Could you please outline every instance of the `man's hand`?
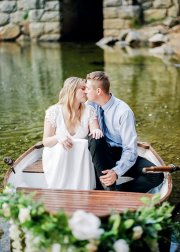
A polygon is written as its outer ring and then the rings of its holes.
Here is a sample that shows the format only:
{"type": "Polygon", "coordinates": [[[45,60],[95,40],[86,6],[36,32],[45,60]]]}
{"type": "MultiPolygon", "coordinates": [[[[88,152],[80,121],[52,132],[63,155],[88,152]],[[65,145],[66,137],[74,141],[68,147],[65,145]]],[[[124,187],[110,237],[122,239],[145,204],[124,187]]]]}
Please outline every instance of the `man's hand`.
{"type": "Polygon", "coordinates": [[[111,186],[116,181],[117,177],[117,175],[114,170],[111,170],[110,169],[102,171],[103,175],[104,173],[105,175],[100,176],[100,179],[101,183],[102,183],[107,186],[111,186]]]}

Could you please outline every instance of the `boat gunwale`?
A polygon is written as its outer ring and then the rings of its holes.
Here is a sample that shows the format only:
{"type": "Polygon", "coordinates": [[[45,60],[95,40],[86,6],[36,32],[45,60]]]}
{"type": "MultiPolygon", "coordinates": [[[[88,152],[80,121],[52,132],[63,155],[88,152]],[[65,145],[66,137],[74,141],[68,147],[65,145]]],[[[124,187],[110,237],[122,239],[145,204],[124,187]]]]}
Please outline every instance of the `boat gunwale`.
{"type": "MultiPolygon", "coordinates": [[[[168,199],[172,191],[172,178],[170,173],[167,173],[163,176],[166,176],[166,178],[168,182],[168,187],[167,192],[165,196],[161,198],[159,203],[161,204],[163,202],[168,199]]],[[[152,146],[149,143],[149,148],[150,150],[155,156],[163,167],[165,164],[163,160],[152,146]]],[[[141,143],[139,143],[140,145],[138,146],[141,146],[141,143]]],[[[144,143],[147,144],[148,146],[148,143],[144,143]]]]}
{"type": "MultiPolygon", "coordinates": [[[[39,143],[38,143],[34,145],[27,150],[18,157],[13,164],[14,169],[26,156],[32,152],[37,149],[43,148],[43,145],[39,143]],[[41,146],[40,148],[38,147],[41,146]]],[[[9,168],[6,173],[5,176],[3,183],[4,188],[7,184],[7,182],[11,173],[12,173],[12,169],[10,168],[9,168]]]]}

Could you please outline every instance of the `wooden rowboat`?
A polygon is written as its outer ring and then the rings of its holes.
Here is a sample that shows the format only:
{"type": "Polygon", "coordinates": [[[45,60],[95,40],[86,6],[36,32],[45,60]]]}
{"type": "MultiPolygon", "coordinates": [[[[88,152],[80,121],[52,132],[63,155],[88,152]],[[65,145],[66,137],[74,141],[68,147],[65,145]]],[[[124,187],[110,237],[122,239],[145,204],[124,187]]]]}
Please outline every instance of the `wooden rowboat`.
{"type": "MultiPolygon", "coordinates": [[[[128,192],[106,191],[88,190],[90,191],[74,190],[60,190],[48,189],[45,178],[42,166],[42,158],[43,144],[36,144],[24,153],[12,164],[10,169],[7,172],[4,181],[4,186],[10,184],[18,190],[22,191],[27,194],[36,191],[35,199],[43,199],[47,210],[53,212],[62,209],[68,214],[72,214],[75,210],[80,209],[93,213],[100,217],[104,217],[108,215],[113,211],[120,212],[124,211],[125,209],[136,210],[138,207],[144,205],[140,199],[144,196],[151,198],[153,194],[149,193],[132,193],[128,192]]],[[[138,142],[138,154],[152,162],[157,166],[163,166],[165,165],[162,159],[150,145],[146,143],[138,142]]],[[[156,192],[160,193],[160,203],[166,200],[170,195],[172,188],[172,183],[171,176],[168,172],[164,172],[164,181],[156,190],[156,192]]]]}

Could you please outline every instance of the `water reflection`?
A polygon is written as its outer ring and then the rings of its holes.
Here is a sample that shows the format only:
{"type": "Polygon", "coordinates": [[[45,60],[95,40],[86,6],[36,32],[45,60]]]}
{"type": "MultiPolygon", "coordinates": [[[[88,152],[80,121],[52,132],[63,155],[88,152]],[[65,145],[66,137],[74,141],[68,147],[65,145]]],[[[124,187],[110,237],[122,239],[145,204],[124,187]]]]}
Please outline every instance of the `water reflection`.
{"type": "MultiPolygon", "coordinates": [[[[129,49],[125,51],[119,48],[106,48],[103,50],[92,44],[75,44],[71,43],[61,44],[32,44],[21,46],[17,44],[9,43],[0,44],[0,136],[1,140],[0,159],[0,165],[5,171],[6,167],[1,163],[4,156],[9,155],[16,158],[25,150],[42,138],[44,112],[47,107],[57,101],[59,91],[62,86],[64,79],[70,76],[79,76],[84,77],[89,72],[96,70],[105,70],[111,78],[112,88],[112,92],[118,97],[126,101],[132,108],[135,114],[137,121],[137,129],[140,140],[150,142],[163,158],[166,163],[180,163],[180,150],[179,139],[180,117],[180,68],[176,68],[175,63],[177,64],[179,59],[160,58],[149,55],[148,50],[135,50],[129,49]]],[[[178,202],[180,188],[178,184],[180,180],[180,176],[178,175],[174,176],[175,187],[171,201],[178,202]]],[[[1,173],[1,181],[5,173],[1,173]]]]}
{"type": "Polygon", "coordinates": [[[126,100],[126,102],[130,104],[134,111],[136,116],[139,135],[139,139],[144,139],[156,145],[156,147],[169,144],[173,144],[176,150],[174,152],[174,160],[171,160],[169,153],[164,153],[169,156],[164,158],[166,162],[176,162],[179,157],[179,137],[177,136],[180,124],[180,84],[179,82],[180,72],[174,65],[173,61],[166,66],[161,59],[151,56],[147,56],[147,51],[143,52],[138,56],[130,56],[121,50],[115,49],[117,50],[106,50],[104,56],[106,64],[105,71],[107,71],[112,78],[113,90],[116,94],[126,100]],[[166,133],[166,142],[163,138],[166,133]],[[169,133],[173,129],[174,132],[169,133]]]}

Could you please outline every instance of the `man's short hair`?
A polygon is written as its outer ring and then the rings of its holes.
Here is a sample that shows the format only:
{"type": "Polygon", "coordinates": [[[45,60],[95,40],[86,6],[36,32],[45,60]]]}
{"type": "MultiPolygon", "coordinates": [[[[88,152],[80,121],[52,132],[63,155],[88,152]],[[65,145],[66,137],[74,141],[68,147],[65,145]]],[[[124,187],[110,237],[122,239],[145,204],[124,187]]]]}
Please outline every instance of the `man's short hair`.
{"type": "Polygon", "coordinates": [[[100,83],[100,86],[97,86],[96,84],[96,88],[100,87],[104,92],[105,93],[109,93],[110,85],[110,83],[109,78],[105,72],[99,71],[96,71],[92,72],[88,74],[87,73],[86,79],[97,81],[100,83]]]}

